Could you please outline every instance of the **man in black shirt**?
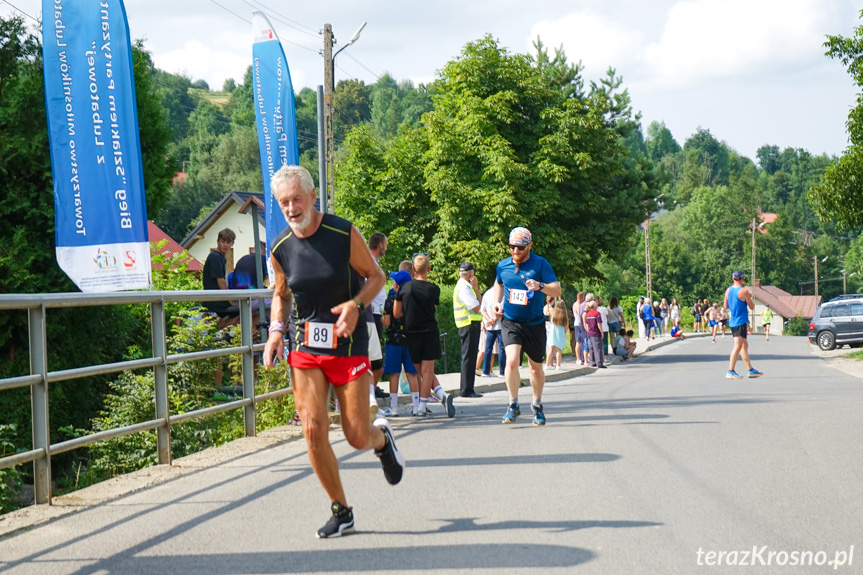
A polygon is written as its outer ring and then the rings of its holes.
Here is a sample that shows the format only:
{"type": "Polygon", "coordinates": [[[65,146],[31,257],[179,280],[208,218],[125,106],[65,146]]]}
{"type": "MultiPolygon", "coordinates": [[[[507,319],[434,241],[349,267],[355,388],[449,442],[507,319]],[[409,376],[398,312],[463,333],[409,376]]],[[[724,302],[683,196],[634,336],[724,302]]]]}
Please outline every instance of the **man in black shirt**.
{"type": "Polygon", "coordinates": [[[288,359],[296,404],[300,414],[312,467],[331,500],[332,517],[317,533],[318,538],[337,537],[354,531],[353,509],[348,506],[340,478],[338,463],[329,441],[328,394],[331,383],[341,407],[342,428],[348,443],[358,450],[373,448],[381,462],[387,482],[394,485],[401,481],[405,461],[396,448],[389,423],[384,418],[369,423],[368,329],[362,320],[363,312],[386,281],[383,273],[375,262],[360,232],[348,221],[330,214],[323,214],[315,208],[315,190],[309,171],[299,166],[284,166],[272,177],[271,190],[289,225],[273,242],[271,261],[275,274],[269,334],[264,353],[265,367],[272,367],[275,357],[283,357],[285,325],[292,308],[296,324],[296,338],[291,339],[288,359]]]}
{"type": "Polygon", "coordinates": [[[401,286],[397,294],[393,312],[395,318],[404,317],[405,332],[407,337],[407,345],[411,359],[420,372],[420,392],[418,418],[432,415],[427,405],[433,391],[446,409],[447,416],[451,418],[455,415],[453,396],[443,390],[434,374],[435,361],[441,357],[439,330],[435,315],[435,311],[440,299],[440,288],[427,280],[430,267],[428,254],[418,254],[413,258],[414,279],[401,286]]]}
{"type": "MultiPolygon", "coordinates": [[[[202,273],[203,290],[228,290],[226,262],[226,254],[233,246],[236,236],[232,230],[225,228],[218,233],[216,249],[210,252],[205,262],[202,273]]],[[[238,315],[236,312],[230,313],[226,311],[232,304],[228,301],[211,301],[205,303],[205,307],[210,311],[217,314],[222,318],[238,315]]]]}
{"type": "Polygon", "coordinates": [[[386,339],[386,350],[384,366],[384,373],[389,375],[390,386],[389,390],[390,406],[385,412],[387,417],[398,416],[398,390],[400,374],[403,368],[410,387],[414,416],[417,412],[419,407],[419,388],[416,368],[411,360],[406,343],[403,318],[393,318],[393,309],[396,296],[401,287],[412,280],[410,273],[406,271],[399,271],[388,274],[393,280],[394,284],[383,305],[382,323],[385,327],[386,339]]]}

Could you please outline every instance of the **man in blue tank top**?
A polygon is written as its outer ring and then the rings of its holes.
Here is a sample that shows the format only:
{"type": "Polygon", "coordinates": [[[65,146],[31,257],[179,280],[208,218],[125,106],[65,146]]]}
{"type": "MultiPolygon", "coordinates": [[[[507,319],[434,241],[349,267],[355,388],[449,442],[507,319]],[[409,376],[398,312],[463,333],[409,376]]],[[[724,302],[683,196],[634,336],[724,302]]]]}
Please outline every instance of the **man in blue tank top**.
{"type": "Polygon", "coordinates": [[[369,332],[362,314],[383,286],[385,278],[359,231],[348,221],[330,214],[323,214],[315,208],[315,188],[309,172],[300,166],[284,166],[271,177],[272,193],[288,224],[274,241],[271,256],[275,277],[269,334],[264,353],[265,367],[272,367],[274,357],[283,357],[286,327],[290,315],[296,328],[296,337],[289,340],[288,363],[291,367],[291,379],[312,466],[331,502],[332,518],[316,532],[319,538],[338,537],[354,531],[353,509],[348,505],[340,478],[338,463],[329,441],[328,394],[331,383],[341,407],[342,429],[349,444],[358,450],[373,449],[381,462],[387,482],[394,485],[401,480],[405,461],[396,447],[389,422],[382,418],[369,424],[369,369],[368,346],[369,332]]]}
{"type": "Polygon", "coordinates": [[[749,289],[743,286],[745,278],[743,272],[738,270],[732,273],[733,284],[725,292],[724,307],[729,310],[729,325],[733,337],[734,345],[730,356],[729,367],[726,375],[726,379],[743,379],[734,369],[739,355],[742,358],[748,369],[748,378],[760,377],[763,373],[753,368],[751,364],[748,349],[747,331],[748,325],[748,310],[754,309],[754,302],[749,289]]]}

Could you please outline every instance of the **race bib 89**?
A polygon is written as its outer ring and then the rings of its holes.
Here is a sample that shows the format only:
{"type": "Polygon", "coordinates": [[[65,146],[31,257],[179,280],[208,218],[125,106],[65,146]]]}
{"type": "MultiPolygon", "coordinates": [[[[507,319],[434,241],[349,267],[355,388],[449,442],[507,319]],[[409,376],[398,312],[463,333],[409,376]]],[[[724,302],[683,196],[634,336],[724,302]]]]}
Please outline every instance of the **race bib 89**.
{"type": "Polygon", "coordinates": [[[337,345],[337,339],[335,335],[335,324],[318,322],[305,322],[304,343],[305,347],[320,349],[336,349],[337,345]]]}

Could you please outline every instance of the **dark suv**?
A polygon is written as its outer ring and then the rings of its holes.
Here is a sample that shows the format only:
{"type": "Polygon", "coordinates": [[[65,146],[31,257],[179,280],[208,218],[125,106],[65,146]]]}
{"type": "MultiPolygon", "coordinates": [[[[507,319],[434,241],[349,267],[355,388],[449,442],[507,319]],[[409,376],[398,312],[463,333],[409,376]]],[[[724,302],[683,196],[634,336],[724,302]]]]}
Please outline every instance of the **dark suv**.
{"type": "Polygon", "coordinates": [[[838,345],[846,344],[853,348],[863,345],[863,295],[849,295],[835,298],[819,306],[809,325],[809,343],[817,344],[819,348],[826,351],[834,349],[838,345]]]}

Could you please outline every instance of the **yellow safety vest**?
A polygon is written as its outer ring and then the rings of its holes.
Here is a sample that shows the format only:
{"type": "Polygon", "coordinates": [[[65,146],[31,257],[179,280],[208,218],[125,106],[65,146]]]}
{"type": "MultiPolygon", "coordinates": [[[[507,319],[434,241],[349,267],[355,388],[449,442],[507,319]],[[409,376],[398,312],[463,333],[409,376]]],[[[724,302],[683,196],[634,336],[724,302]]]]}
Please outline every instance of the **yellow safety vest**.
{"type": "MultiPolygon", "coordinates": [[[[457,284],[453,292],[453,307],[455,324],[459,328],[469,326],[472,321],[482,321],[482,317],[481,313],[470,311],[466,305],[461,302],[458,295],[459,291],[459,284],[457,284]]],[[[461,278],[458,283],[461,283],[461,278]]]]}

